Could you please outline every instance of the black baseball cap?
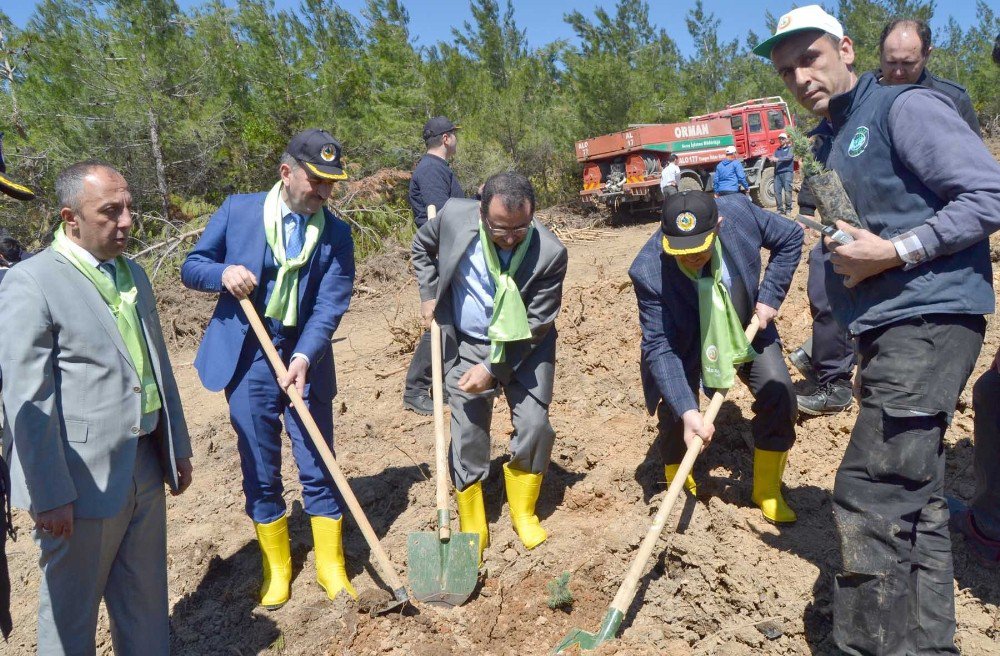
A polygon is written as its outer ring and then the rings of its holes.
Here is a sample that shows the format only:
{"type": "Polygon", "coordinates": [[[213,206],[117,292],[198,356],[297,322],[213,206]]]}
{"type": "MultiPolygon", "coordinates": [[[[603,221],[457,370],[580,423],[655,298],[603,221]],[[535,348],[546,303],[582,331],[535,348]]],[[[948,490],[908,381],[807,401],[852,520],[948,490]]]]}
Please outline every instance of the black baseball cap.
{"type": "Polygon", "coordinates": [[[663,251],[671,255],[684,255],[702,252],[711,246],[718,221],[718,209],[713,194],[699,191],[684,191],[667,197],[663,204],[661,226],[663,251]]]}
{"type": "Polygon", "coordinates": [[[286,152],[297,160],[310,173],[324,180],[345,180],[348,176],[343,170],[341,160],[342,145],[327,132],[319,129],[308,129],[294,135],[288,144],[286,152]]]}
{"type": "Polygon", "coordinates": [[[441,116],[436,116],[428,120],[423,127],[423,139],[427,140],[440,135],[460,129],[460,126],[453,124],[448,118],[441,116]]]}

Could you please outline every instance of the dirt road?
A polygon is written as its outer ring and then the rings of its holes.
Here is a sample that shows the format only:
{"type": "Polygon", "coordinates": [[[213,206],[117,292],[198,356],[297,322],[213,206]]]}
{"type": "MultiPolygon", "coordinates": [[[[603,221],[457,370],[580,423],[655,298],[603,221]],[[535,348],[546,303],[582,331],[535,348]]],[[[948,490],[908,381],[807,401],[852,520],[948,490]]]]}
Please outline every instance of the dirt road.
{"type": "MultiPolygon", "coordinates": [[[[465,607],[446,612],[421,607],[415,616],[371,618],[345,599],[330,603],[315,582],[308,522],[302,511],[294,466],[286,448],[284,477],[291,518],[295,578],[291,602],[275,613],[257,609],[253,600],[259,581],[259,556],[249,520],[244,515],[236,448],[223,395],[204,392],[192,367],[194,326],[206,319],[212,301],[176,292],[164,300],[163,323],[180,335],[174,360],[195,445],[195,484],[185,496],[168,500],[170,593],[174,653],[186,655],[251,654],[544,654],[574,625],[595,631],[664,489],[661,461],[651,446],[655,423],[643,411],[638,368],[639,333],[634,296],[625,271],[654,226],[648,224],[586,233],[587,241],[569,242],[570,264],[559,328],[556,396],[551,413],[558,438],[538,509],[550,540],[531,553],[523,549],[510,526],[499,473],[510,428],[505,403],[498,401],[494,415],[493,473],[485,486],[493,542],[486,555],[484,584],[465,607]],[[570,612],[548,609],[546,584],[566,570],[576,600],[570,612]]],[[[765,522],[749,500],[752,469],[748,391],[737,386],[722,410],[714,443],[695,465],[701,497],[675,514],[656,563],[625,620],[622,639],[600,650],[604,654],[830,654],[830,573],[839,559],[830,501],[833,477],[856,414],[801,421],[785,477],[788,500],[801,518],[796,525],[780,530],[765,522]]],[[[338,456],[386,549],[404,575],[407,533],[430,528],[433,517],[433,437],[431,420],[401,410],[402,373],[410,358],[399,347],[411,330],[417,299],[415,285],[404,274],[380,281],[374,293],[359,296],[334,339],[340,390],[335,405],[338,456]]],[[[975,656],[1000,653],[1000,577],[966,559],[961,538],[955,538],[958,641],[963,654],[975,656]]],[[[16,629],[3,654],[34,654],[34,617],[38,586],[37,555],[24,513],[16,514],[22,537],[10,548],[16,629]]],[[[948,438],[948,492],[965,498],[972,494],[970,393],[967,389],[948,438]]],[[[786,345],[798,345],[810,331],[803,262],[778,321],[786,345]]],[[[345,538],[349,572],[359,590],[376,588],[363,537],[352,523],[345,538]]],[[[992,326],[975,375],[985,370],[998,346],[997,330],[992,326]]],[[[99,653],[111,654],[106,614],[102,610],[99,653]]]]}

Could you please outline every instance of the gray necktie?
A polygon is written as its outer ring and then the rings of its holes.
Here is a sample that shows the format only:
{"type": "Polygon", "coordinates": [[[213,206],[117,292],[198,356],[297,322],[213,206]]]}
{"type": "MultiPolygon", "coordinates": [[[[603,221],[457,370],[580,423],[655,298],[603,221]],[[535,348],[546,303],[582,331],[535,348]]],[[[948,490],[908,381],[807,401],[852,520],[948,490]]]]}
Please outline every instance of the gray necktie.
{"type": "Polygon", "coordinates": [[[113,262],[107,261],[109,262],[102,262],[98,264],[98,268],[109,278],[112,284],[116,285],[116,268],[113,262]]]}

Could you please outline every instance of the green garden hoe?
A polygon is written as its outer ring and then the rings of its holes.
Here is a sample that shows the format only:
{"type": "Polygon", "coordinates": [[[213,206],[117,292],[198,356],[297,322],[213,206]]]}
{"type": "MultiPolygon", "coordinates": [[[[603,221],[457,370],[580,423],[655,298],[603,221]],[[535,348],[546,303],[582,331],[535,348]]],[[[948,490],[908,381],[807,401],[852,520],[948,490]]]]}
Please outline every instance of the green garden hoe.
{"type": "MultiPolygon", "coordinates": [[[[627,575],[607,611],[599,629],[595,634],[574,628],[551,653],[562,654],[574,648],[581,652],[593,650],[605,642],[614,639],[637,590],[639,580],[665,526],[667,520],[700,451],[704,442],[696,434],[690,445],[646,535],[627,575]]],[[[725,397],[726,389],[715,392],[703,417],[705,423],[713,423],[725,397]]],[[[759,326],[756,314],[745,332],[748,341],[752,342],[759,326]]]]}

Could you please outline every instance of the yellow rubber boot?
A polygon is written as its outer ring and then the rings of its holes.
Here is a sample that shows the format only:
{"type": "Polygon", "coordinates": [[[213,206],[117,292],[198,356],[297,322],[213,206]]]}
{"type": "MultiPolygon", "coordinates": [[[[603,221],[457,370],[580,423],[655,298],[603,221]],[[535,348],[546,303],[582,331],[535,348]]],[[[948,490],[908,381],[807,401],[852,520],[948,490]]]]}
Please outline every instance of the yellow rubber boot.
{"type": "MultiPolygon", "coordinates": [[[[665,466],[665,475],[668,488],[676,475],[679,469],[680,464],[669,464],[665,466]]],[[[692,496],[697,496],[697,485],[692,475],[689,473],[685,480],[684,487],[692,496]]]]}
{"type": "Polygon", "coordinates": [[[797,518],[795,513],[786,503],[781,494],[781,480],[787,459],[787,452],[771,451],[755,449],[752,499],[754,503],[760,507],[765,518],[773,523],[788,523],[795,522],[797,518]]]}
{"type": "Polygon", "coordinates": [[[253,523],[262,554],[263,574],[263,581],[260,591],[260,604],[268,610],[274,610],[284,605],[289,600],[292,571],[290,548],[290,541],[286,515],[268,524],[253,523]]]}
{"type": "Polygon", "coordinates": [[[337,594],[342,590],[346,591],[350,596],[356,599],[357,594],[348,577],[346,571],[342,541],[342,517],[335,519],[318,516],[311,516],[310,520],[314,539],[315,563],[318,583],[326,592],[330,600],[334,600],[337,594]]]}
{"type": "Polygon", "coordinates": [[[534,474],[513,469],[506,464],[503,467],[504,471],[505,483],[512,523],[525,548],[532,549],[546,540],[548,534],[541,526],[535,511],[535,507],[540,491],[542,480],[542,474],[534,474]]]}
{"type": "Polygon", "coordinates": [[[483,559],[483,552],[489,544],[489,532],[486,516],[481,482],[477,481],[464,490],[456,492],[460,527],[461,532],[475,533],[479,534],[479,561],[481,566],[483,559]]]}

